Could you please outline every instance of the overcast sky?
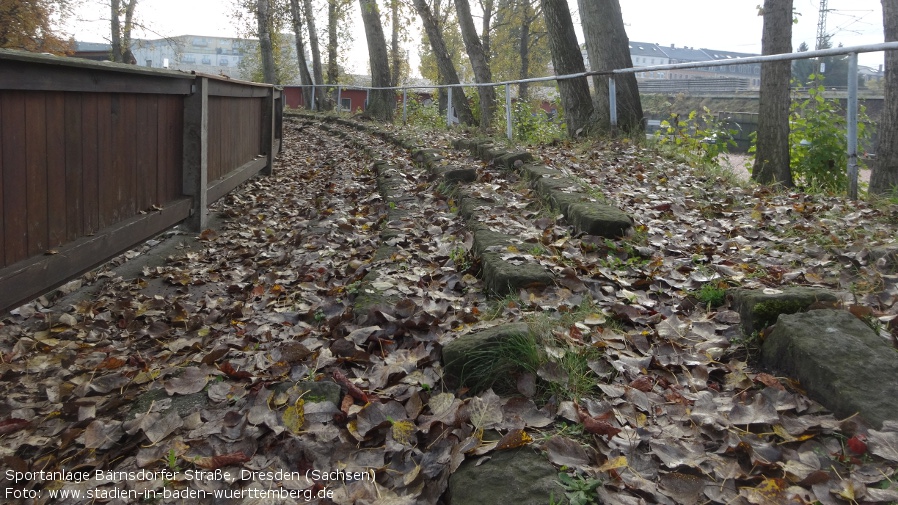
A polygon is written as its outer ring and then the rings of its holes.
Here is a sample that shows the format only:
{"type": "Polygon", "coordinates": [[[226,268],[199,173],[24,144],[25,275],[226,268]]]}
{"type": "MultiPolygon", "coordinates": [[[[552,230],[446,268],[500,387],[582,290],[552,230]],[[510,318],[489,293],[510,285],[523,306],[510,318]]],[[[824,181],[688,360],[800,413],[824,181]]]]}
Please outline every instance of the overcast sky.
{"type": "MultiPolygon", "coordinates": [[[[653,43],[754,53],[761,53],[762,18],[758,16],[757,7],[763,0],[620,0],[629,40],[653,43]]],[[[139,0],[136,16],[156,33],[137,33],[136,37],[155,38],[187,34],[234,37],[238,34],[231,17],[232,2],[217,0],[139,0]]],[[[849,46],[883,42],[881,5],[879,0],[828,0],[827,30],[834,42],[849,46]]],[[[79,21],[70,28],[78,40],[99,42],[108,39],[108,22],[100,20],[109,17],[101,1],[87,0],[79,21]]],[[[819,0],[794,0],[799,23],[793,26],[793,51],[804,41],[813,49],[816,36],[819,7],[819,0]]],[[[363,31],[355,35],[355,46],[349,53],[350,72],[367,73],[367,58],[363,31]]],[[[860,64],[876,67],[883,62],[882,53],[860,54],[860,64]]],[[[416,58],[418,47],[412,47],[409,52],[416,58]]],[[[413,71],[417,73],[417,62],[413,61],[413,71]]],[[[569,0],[575,10],[576,1],[569,0]]],[[[323,17],[319,29],[325,25],[323,17]]]]}

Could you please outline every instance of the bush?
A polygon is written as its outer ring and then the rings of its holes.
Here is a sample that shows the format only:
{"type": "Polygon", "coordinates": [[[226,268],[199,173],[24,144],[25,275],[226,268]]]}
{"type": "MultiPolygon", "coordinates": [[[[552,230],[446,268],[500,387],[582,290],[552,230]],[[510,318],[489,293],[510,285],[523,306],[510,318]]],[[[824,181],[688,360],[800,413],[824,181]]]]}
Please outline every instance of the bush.
{"type": "MultiPolygon", "coordinates": [[[[517,100],[512,103],[512,135],[514,140],[530,143],[545,143],[560,139],[566,138],[565,127],[561,115],[561,108],[559,104],[554,104],[557,111],[553,117],[533,102],[517,100]]],[[[497,100],[496,115],[494,122],[496,129],[504,132],[506,123],[505,99],[504,86],[497,91],[497,100]]]]}
{"type": "MultiPolygon", "coordinates": [[[[808,91],[809,96],[803,100],[793,100],[790,113],[790,163],[793,177],[797,183],[806,187],[835,192],[844,192],[848,188],[847,165],[847,120],[838,102],[825,99],[823,95],[825,90],[822,76],[815,74],[810,76],[808,91]]],[[[858,111],[858,140],[859,144],[869,141],[872,132],[864,123],[869,120],[862,105],[858,111]]],[[[863,165],[863,160],[858,158],[859,167],[863,165]]]]}
{"type": "Polygon", "coordinates": [[[708,107],[703,107],[703,113],[699,117],[697,111],[691,111],[686,119],[682,119],[674,114],[670,120],[661,121],[661,129],[654,134],[659,145],[673,146],[678,151],[693,165],[714,162],[720,154],[728,153],[730,147],[736,146],[733,136],[738,133],[738,130],[726,128],[725,122],[715,117],[708,107]]]}
{"type": "Polygon", "coordinates": [[[440,113],[438,102],[435,100],[428,105],[416,99],[410,98],[407,103],[407,120],[409,125],[415,126],[427,129],[446,129],[446,116],[440,113]]]}

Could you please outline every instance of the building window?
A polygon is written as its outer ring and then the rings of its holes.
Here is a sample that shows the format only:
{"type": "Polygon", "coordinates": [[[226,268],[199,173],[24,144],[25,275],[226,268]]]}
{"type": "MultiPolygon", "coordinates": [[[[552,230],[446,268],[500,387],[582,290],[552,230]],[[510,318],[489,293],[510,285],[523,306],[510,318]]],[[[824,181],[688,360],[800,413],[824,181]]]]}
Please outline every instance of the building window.
{"type": "Polygon", "coordinates": [[[199,47],[203,47],[208,46],[208,41],[204,38],[203,38],[197,37],[199,38],[194,38],[192,42],[192,45],[199,47]]]}
{"type": "Polygon", "coordinates": [[[206,64],[207,65],[211,64],[211,58],[208,56],[204,56],[201,61],[202,64],[206,64]]]}
{"type": "Polygon", "coordinates": [[[148,67],[152,67],[152,60],[148,59],[147,61],[146,59],[146,66],[148,67]]]}
{"type": "Polygon", "coordinates": [[[188,63],[195,63],[195,57],[192,55],[186,55],[181,58],[181,62],[188,63]]]}
{"type": "Polygon", "coordinates": [[[219,65],[222,66],[228,66],[229,64],[229,60],[226,58],[221,58],[219,61],[219,65]]]}
{"type": "Polygon", "coordinates": [[[341,109],[346,110],[351,110],[351,99],[349,98],[341,98],[341,109]]]}

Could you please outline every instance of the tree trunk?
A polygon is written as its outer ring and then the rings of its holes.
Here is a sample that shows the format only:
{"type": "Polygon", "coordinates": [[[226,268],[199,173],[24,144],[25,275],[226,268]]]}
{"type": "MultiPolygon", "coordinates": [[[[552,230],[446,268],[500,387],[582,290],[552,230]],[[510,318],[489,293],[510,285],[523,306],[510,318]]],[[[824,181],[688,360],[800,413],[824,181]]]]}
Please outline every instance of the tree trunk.
{"type": "MultiPolygon", "coordinates": [[[[442,80],[441,84],[459,84],[459,78],[447,50],[440,30],[425,0],[413,0],[416,10],[421,18],[437,63],[438,70],[442,80]]],[[[465,124],[474,125],[475,121],[462,88],[457,86],[453,91],[453,106],[460,121],[465,124]]]]}
{"type": "Polygon", "coordinates": [[[401,67],[399,41],[399,0],[391,0],[391,59],[392,63],[391,68],[392,72],[391,79],[391,86],[395,87],[399,85],[401,67]]]}
{"type": "Polygon", "coordinates": [[[290,0],[290,5],[297,57],[300,76],[300,81],[302,85],[303,106],[307,109],[311,109],[312,95],[312,89],[310,86],[313,82],[308,67],[308,63],[306,59],[304,43],[302,36],[302,17],[299,7],[299,0],[290,0]]]}
{"type": "MultiPolygon", "coordinates": [[[[525,2],[523,9],[522,23],[520,29],[519,48],[520,70],[519,79],[525,79],[529,78],[529,56],[531,36],[530,28],[534,19],[530,15],[530,4],[525,2]]],[[[529,83],[520,83],[518,86],[518,99],[524,101],[528,100],[529,88],[529,83]]]]}
{"type": "MultiPolygon", "coordinates": [[[[871,174],[869,189],[870,194],[898,194],[898,51],[885,51],[885,62],[884,104],[880,123],[879,142],[876,151],[876,162],[871,174]]],[[[898,40],[898,0],[882,0],[884,35],[886,43],[898,40]]]]}
{"type": "MultiPolygon", "coordinates": [[[[629,44],[621,12],[619,0],[578,0],[583,30],[590,62],[590,70],[596,71],[632,67],[629,44]]],[[[630,73],[615,76],[618,121],[619,128],[625,132],[635,134],[643,131],[643,113],[635,74],[630,73]]],[[[597,128],[610,130],[610,118],[609,87],[608,76],[593,76],[597,128]]]]}
{"type": "MultiPolygon", "coordinates": [[[[786,187],[793,187],[793,181],[790,166],[789,129],[791,63],[787,61],[761,63],[759,106],[759,119],[755,161],[751,178],[762,184],[780,184],[786,187]]],[[[793,0],[764,0],[763,12],[762,54],[767,55],[791,52],[793,0]]]]}
{"type": "Polygon", "coordinates": [[[494,0],[481,0],[482,19],[481,40],[483,51],[489,60],[491,53],[490,41],[491,27],[491,21],[494,10],[494,0]]]}
{"type": "MultiPolygon", "coordinates": [[[[454,0],[463,39],[477,83],[492,83],[492,75],[488,60],[475,28],[468,0],[454,0]]],[[[478,86],[481,109],[480,126],[485,131],[489,129],[491,125],[495,108],[496,94],[493,86],[478,86]]]]}
{"type": "Polygon", "coordinates": [[[120,0],[110,0],[110,16],[111,44],[111,56],[113,62],[122,62],[122,48],[121,33],[120,10],[120,0]]]}
{"type": "MultiPolygon", "coordinates": [[[[327,78],[327,84],[337,84],[339,76],[338,61],[338,15],[337,2],[340,0],[328,0],[328,55],[327,78]]],[[[329,111],[340,104],[336,104],[337,94],[336,89],[332,89],[332,95],[326,103],[325,109],[329,111]]]]}
{"type": "Polygon", "coordinates": [[[270,31],[269,4],[268,0],[257,0],[257,9],[256,13],[261,53],[264,82],[271,84],[278,84],[277,80],[273,49],[270,31]]]}
{"type": "MultiPolygon", "coordinates": [[[[363,24],[365,30],[369,56],[369,61],[372,81],[371,86],[375,88],[390,86],[390,73],[389,62],[379,9],[375,0],[359,0],[363,24]]],[[[391,122],[393,118],[393,112],[395,108],[395,93],[391,90],[378,90],[372,89],[369,94],[366,114],[374,119],[386,122],[391,122]]]]}
{"type": "Polygon", "coordinates": [[[137,0],[127,0],[125,4],[125,22],[122,28],[122,35],[121,44],[122,56],[121,61],[130,64],[136,64],[137,62],[135,57],[131,49],[132,42],[131,37],[133,22],[133,17],[137,2],[137,0]]]}
{"type": "MultiPolygon", "coordinates": [[[[322,66],[321,59],[319,40],[314,18],[314,12],[311,0],[304,0],[304,11],[306,24],[309,34],[309,43],[312,59],[312,75],[314,84],[319,85],[323,84],[322,66]]],[[[318,110],[320,110],[322,101],[321,97],[325,89],[320,87],[315,89],[314,95],[318,110]]]]}
{"type": "MultiPolygon", "coordinates": [[[[576,74],[586,72],[574,29],[570,12],[566,0],[540,0],[549,36],[549,44],[556,75],[576,74]]],[[[594,109],[586,77],[558,80],[558,86],[566,121],[568,136],[573,137],[588,133],[592,125],[594,109]]]]}

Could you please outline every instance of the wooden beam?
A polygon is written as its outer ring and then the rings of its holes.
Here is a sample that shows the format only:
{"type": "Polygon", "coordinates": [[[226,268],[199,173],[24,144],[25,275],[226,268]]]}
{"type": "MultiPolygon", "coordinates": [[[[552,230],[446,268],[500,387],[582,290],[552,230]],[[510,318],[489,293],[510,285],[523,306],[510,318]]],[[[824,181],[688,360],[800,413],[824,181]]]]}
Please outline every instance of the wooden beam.
{"type": "Polygon", "coordinates": [[[175,94],[188,95],[195,76],[188,74],[179,75],[127,72],[114,68],[75,67],[64,65],[35,62],[0,59],[0,89],[5,90],[95,92],[165,94],[175,94]]]}
{"type": "Polygon", "coordinates": [[[182,179],[183,195],[193,196],[193,204],[190,218],[187,224],[192,231],[201,231],[206,227],[207,219],[207,196],[209,147],[208,128],[209,103],[208,96],[208,78],[200,77],[195,80],[195,89],[192,95],[184,99],[184,121],[182,179]]]}
{"type": "Polygon", "coordinates": [[[0,270],[0,312],[4,312],[22,303],[35,298],[93,268],[183,220],[188,216],[192,201],[189,197],[168,203],[162,210],[136,216],[105,229],[92,236],[83,237],[58,248],[58,254],[39,256],[22,261],[0,270]]]}
{"type": "Polygon", "coordinates": [[[267,163],[267,157],[261,157],[251,161],[232,171],[217,181],[209,185],[207,192],[207,200],[209,204],[221,198],[247,180],[263,169],[267,163]]]}

